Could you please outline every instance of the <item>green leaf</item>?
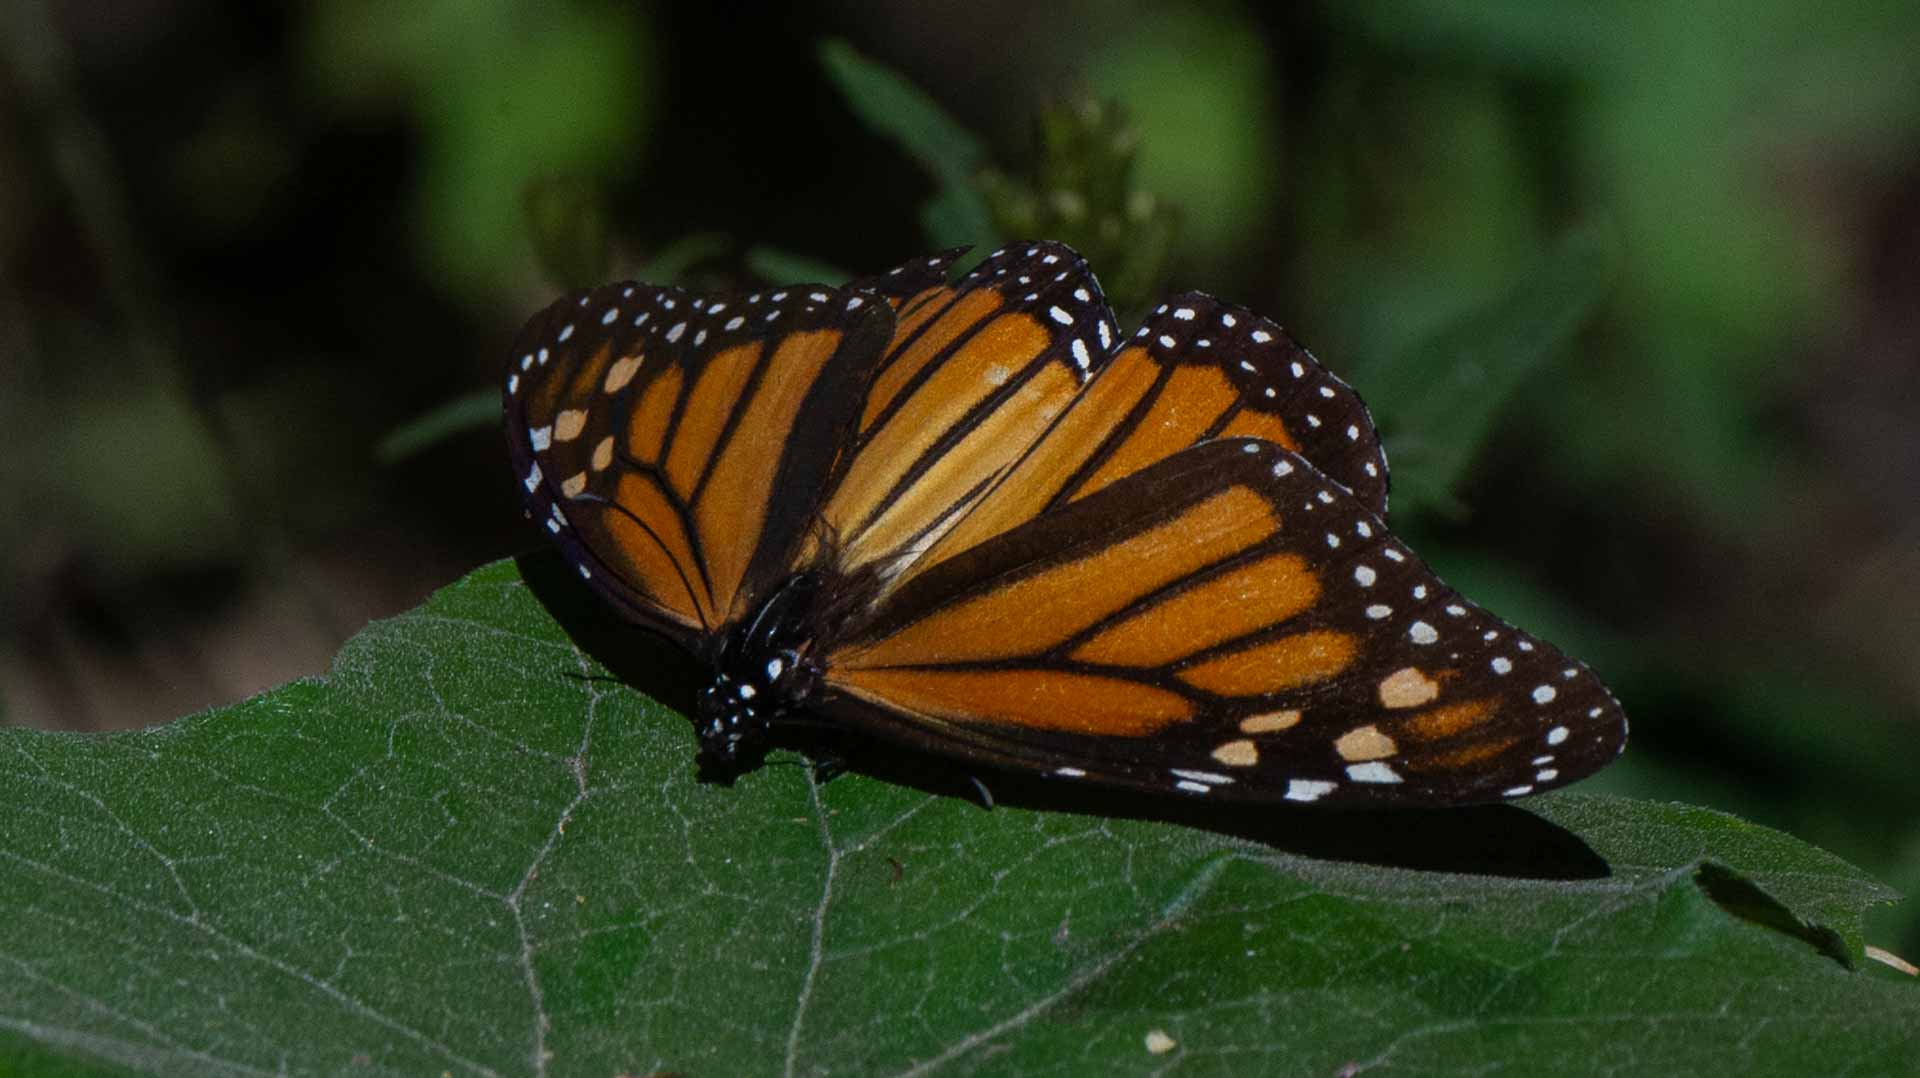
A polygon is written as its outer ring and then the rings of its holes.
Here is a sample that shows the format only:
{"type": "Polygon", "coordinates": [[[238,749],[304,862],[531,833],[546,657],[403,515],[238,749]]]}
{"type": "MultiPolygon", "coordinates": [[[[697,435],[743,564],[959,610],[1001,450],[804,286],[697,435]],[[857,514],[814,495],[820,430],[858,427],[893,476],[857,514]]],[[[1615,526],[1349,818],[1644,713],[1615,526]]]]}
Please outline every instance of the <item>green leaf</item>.
{"type": "Polygon", "coordinates": [[[386,435],[376,447],[376,458],[383,463],[395,463],[454,436],[473,429],[499,425],[501,410],[500,393],[493,389],[480,389],[458,396],[403,424],[386,435]]]}
{"type": "Polygon", "coordinates": [[[1864,910],[1892,894],[1843,862],[1776,832],[1705,810],[1572,794],[1450,813],[1352,815],[1094,797],[1075,787],[994,780],[999,809],[855,774],[819,786],[798,761],[780,757],[730,788],[694,782],[689,727],[588,657],[603,654],[632,686],[684,700],[699,679],[665,644],[613,624],[554,558],[490,566],[348,643],[330,674],[151,731],[100,736],[0,730],[0,1060],[73,1071],[523,1074],[1134,1073],[1175,1065],[1212,1073],[1319,1074],[1390,1064],[1410,1074],[1502,1067],[1514,1073],[1899,1073],[1920,1063],[1920,990],[1889,971],[1851,969],[1864,910]]]}
{"type": "Polygon", "coordinates": [[[860,119],[873,130],[896,141],[941,183],[941,191],[923,211],[923,224],[933,245],[942,248],[969,244],[991,247],[999,241],[976,180],[988,157],[980,142],[919,88],[893,70],[866,57],[841,40],[829,39],[819,46],[822,65],[860,119]]]}
{"type": "Polygon", "coordinates": [[[1395,472],[1396,509],[1451,506],[1453,492],[1502,409],[1528,376],[1561,354],[1604,296],[1617,257],[1607,229],[1592,224],[1568,232],[1533,265],[1522,270],[1506,293],[1450,322],[1429,337],[1379,363],[1368,365],[1357,375],[1387,434],[1395,472]]]}

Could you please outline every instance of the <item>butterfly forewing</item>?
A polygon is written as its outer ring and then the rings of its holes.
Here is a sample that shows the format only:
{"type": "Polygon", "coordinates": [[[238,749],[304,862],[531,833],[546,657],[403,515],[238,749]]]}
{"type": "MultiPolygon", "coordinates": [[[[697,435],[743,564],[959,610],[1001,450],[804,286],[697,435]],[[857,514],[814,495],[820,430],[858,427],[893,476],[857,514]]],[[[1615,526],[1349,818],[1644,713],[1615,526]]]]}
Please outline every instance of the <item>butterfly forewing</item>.
{"type": "Polygon", "coordinates": [[[1187,449],[976,546],[904,584],[826,656],[827,707],[857,723],[979,759],[1103,783],[1242,798],[1340,803],[1451,804],[1519,796],[1581,778],[1614,757],[1624,741],[1624,719],[1606,690],[1581,666],[1462,599],[1387,532],[1378,515],[1298,455],[1265,441],[1225,438],[1187,449]]]}
{"type": "Polygon", "coordinates": [[[1387,464],[1370,416],[1358,396],[1270,321],[1197,292],[1164,303],[1115,353],[1040,440],[925,554],[924,569],[1033,517],[1045,509],[1087,495],[1203,440],[1256,436],[1296,451],[1377,514],[1386,512],[1387,464]]]}
{"type": "Polygon", "coordinates": [[[955,285],[928,284],[901,299],[892,341],[872,371],[856,437],[848,447],[822,516],[837,539],[839,565],[848,571],[876,562],[895,575],[952,523],[1073,399],[1104,358],[1115,334],[1111,314],[1084,260],[1063,245],[1049,243],[999,250],[955,285]]]}
{"type": "Polygon", "coordinates": [[[935,255],[915,259],[882,273],[855,279],[845,286],[849,291],[870,293],[882,297],[898,312],[911,315],[927,303],[951,294],[949,279],[953,265],[968,252],[969,247],[956,247],[935,255]]]}
{"type": "Polygon", "coordinates": [[[734,621],[788,571],[794,548],[815,519],[818,492],[858,411],[861,383],[892,326],[888,306],[866,293],[803,285],[732,299],[710,299],[671,289],[622,283],[563,298],[529,321],[517,344],[505,396],[509,441],[526,502],[588,582],[636,619],[663,629],[696,649],[719,627],[734,621]]]}

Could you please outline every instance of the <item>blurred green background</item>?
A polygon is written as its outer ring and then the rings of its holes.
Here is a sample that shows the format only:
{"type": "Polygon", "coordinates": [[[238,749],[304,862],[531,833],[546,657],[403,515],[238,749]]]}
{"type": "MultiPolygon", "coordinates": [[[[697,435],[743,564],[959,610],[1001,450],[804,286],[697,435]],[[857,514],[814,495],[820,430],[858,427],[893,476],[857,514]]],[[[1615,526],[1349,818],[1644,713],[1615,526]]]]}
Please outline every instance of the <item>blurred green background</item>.
{"type": "MultiPolygon", "coordinates": [[[[955,239],[1057,235],[1085,249],[1125,315],[1160,291],[1199,287],[1282,321],[1373,403],[1396,464],[1394,522],[1457,586],[1585,658],[1613,685],[1635,721],[1630,753],[1591,787],[1726,808],[1828,847],[1912,892],[1920,880],[1920,185],[1920,5],[1727,0],[1665,5],[1581,3],[812,3],[757,13],[704,4],[149,0],[120,4],[11,0],[0,11],[0,477],[0,701],[7,723],[94,730],[156,723],[324,669],[341,639],[486,561],[531,547],[509,480],[491,390],[510,335],[562,285],[629,275],[720,288],[768,277],[875,271],[955,239]]],[[[1874,943],[1920,953],[1920,915],[1896,909],[1878,920],[1874,943]]]]}

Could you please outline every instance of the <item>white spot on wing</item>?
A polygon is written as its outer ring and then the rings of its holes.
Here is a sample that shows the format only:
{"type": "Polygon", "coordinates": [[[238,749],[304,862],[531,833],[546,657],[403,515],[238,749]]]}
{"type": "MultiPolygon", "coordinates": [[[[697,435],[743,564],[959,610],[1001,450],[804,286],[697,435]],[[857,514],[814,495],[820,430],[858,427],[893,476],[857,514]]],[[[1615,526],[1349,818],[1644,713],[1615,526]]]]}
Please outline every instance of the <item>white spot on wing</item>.
{"type": "Polygon", "coordinates": [[[1318,799],[1336,788],[1336,783],[1330,781],[1296,779],[1290,780],[1284,799],[1302,802],[1310,802],[1318,799]]]}
{"type": "Polygon", "coordinates": [[[1350,779],[1357,782],[1388,784],[1398,784],[1404,780],[1384,761],[1375,760],[1363,763],[1351,765],[1346,769],[1350,779]]]}
{"type": "Polygon", "coordinates": [[[1170,773],[1178,777],[1215,785],[1228,784],[1234,780],[1229,776],[1205,771],[1178,769],[1170,769],[1170,773]]]}

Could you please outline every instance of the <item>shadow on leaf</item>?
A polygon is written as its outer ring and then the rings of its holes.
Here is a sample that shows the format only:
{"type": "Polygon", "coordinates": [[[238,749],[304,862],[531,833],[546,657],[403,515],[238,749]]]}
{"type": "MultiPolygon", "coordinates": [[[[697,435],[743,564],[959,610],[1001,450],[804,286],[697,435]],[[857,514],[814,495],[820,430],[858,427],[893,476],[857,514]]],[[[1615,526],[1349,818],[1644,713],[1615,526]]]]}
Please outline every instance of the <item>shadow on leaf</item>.
{"type": "MultiPolygon", "coordinates": [[[[1177,824],[1265,845],[1278,851],[1320,859],[1409,869],[1514,878],[1570,880],[1603,878],[1611,874],[1607,863],[1576,835],[1538,816],[1507,804],[1440,810],[1332,810],[1238,804],[1065,785],[1024,773],[985,769],[822,728],[794,725],[774,731],[774,745],[830,762],[834,771],[853,772],[931,794],[981,803],[983,786],[995,806],[1177,824]]],[[[690,714],[708,675],[701,665],[662,637],[625,622],[578,581],[559,556],[543,552],[516,558],[523,580],[579,647],[625,684],[681,714],[690,714]]],[[[701,774],[704,781],[730,782],[733,776],[701,774]]],[[[694,742],[688,737],[688,769],[694,770],[694,742]]]]}
{"type": "Polygon", "coordinates": [[[1831,928],[1807,922],[1756,884],[1731,868],[1712,862],[1701,863],[1693,880],[1706,896],[1725,911],[1748,922],[1798,939],[1848,968],[1854,968],[1853,957],[1844,939],[1831,928]]]}

